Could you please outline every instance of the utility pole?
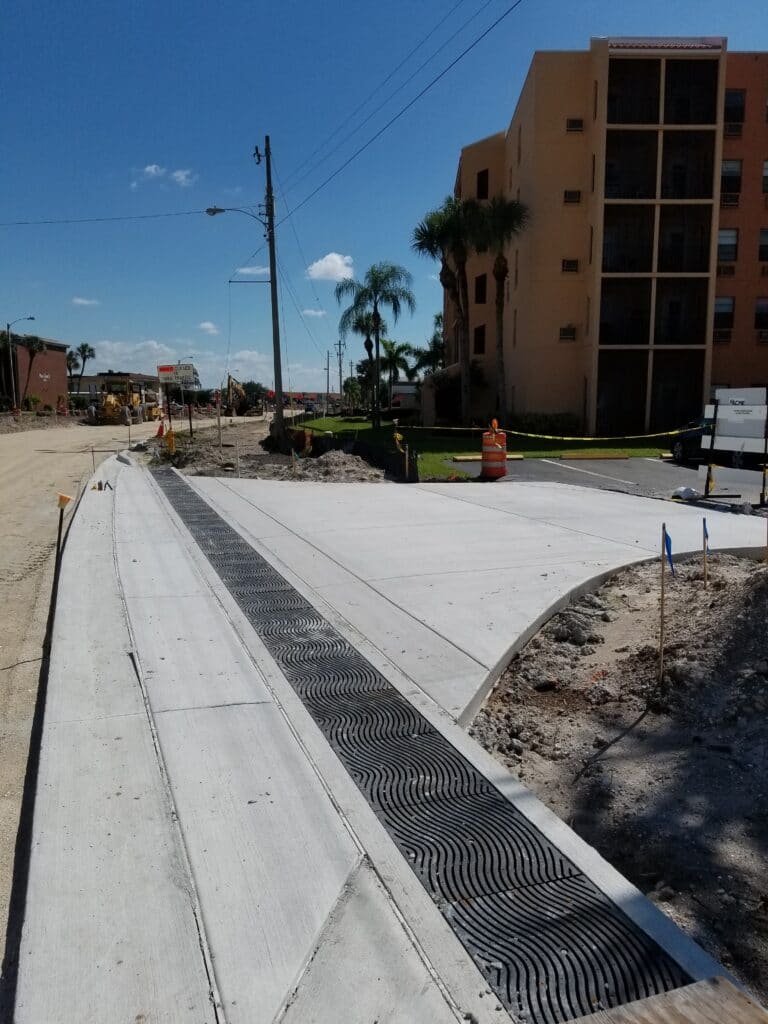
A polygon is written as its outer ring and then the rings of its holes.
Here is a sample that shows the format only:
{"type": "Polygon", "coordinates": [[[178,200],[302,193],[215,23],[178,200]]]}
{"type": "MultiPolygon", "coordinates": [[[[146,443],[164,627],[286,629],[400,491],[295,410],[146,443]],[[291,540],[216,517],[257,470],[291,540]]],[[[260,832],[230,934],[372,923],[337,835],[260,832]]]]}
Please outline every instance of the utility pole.
{"type": "Polygon", "coordinates": [[[339,384],[339,394],[340,408],[343,404],[342,375],[343,373],[343,358],[345,347],[343,340],[340,338],[335,347],[337,352],[338,358],[339,384]]]}
{"type": "MultiPolygon", "coordinates": [[[[271,303],[275,388],[275,433],[278,440],[282,440],[284,433],[283,398],[280,340],[276,258],[274,211],[274,196],[272,186],[270,138],[268,134],[265,138],[266,188],[265,205],[266,227],[269,255],[271,303]]],[[[257,146],[255,154],[258,163],[261,159],[257,146]]]]}
{"type": "MultiPolygon", "coordinates": [[[[350,360],[349,367],[349,376],[351,380],[353,377],[353,360],[350,360]]],[[[353,414],[354,412],[354,400],[351,394],[350,399],[350,413],[353,414]]]]}
{"type": "Polygon", "coordinates": [[[325,415],[328,416],[329,398],[330,376],[330,351],[327,349],[326,358],[326,385],[325,408],[325,415]]]}

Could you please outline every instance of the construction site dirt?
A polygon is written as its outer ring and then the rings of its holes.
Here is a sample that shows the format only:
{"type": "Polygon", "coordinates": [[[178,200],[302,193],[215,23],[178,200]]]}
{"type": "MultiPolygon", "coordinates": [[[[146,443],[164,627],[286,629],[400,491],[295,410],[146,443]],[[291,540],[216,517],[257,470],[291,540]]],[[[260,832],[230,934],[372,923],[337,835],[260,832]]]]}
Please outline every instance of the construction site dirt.
{"type": "Polygon", "coordinates": [[[768,642],[765,627],[768,610],[768,565],[723,554],[710,558],[706,588],[701,560],[687,560],[666,576],[664,675],[659,680],[660,566],[658,561],[627,569],[552,618],[511,663],[469,731],[556,812],[761,999],[768,999],[768,907],[764,875],[768,845],[768,642]]]}

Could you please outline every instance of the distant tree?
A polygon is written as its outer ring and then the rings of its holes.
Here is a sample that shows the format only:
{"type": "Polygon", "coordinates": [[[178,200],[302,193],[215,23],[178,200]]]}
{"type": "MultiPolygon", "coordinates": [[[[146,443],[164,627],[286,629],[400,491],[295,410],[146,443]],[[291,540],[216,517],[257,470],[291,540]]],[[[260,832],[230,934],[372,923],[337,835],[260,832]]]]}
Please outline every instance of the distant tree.
{"type": "Polygon", "coordinates": [[[350,410],[360,406],[362,391],[359,380],[355,377],[347,377],[343,383],[343,393],[347,400],[350,410]]]}
{"type": "Polygon", "coordinates": [[[69,391],[73,392],[73,382],[74,372],[80,368],[80,360],[75,350],[68,349],[66,356],[66,365],[69,378],[69,391]]]}
{"type": "Polygon", "coordinates": [[[36,336],[28,336],[23,339],[22,343],[23,347],[27,349],[29,358],[26,380],[21,398],[21,404],[26,399],[31,377],[34,362],[38,355],[45,353],[47,351],[47,347],[42,339],[36,336]]]}
{"type": "MultiPolygon", "coordinates": [[[[380,378],[380,343],[382,335],[382,310],[388,308],[395,323],[405,307],[412,313],[415,309],[415,299],[411,289],[413,281],[412,276],[404,267],[385,262],[372,265],[366,272],[362,280],[347,279],[338,283],[334,292],[338,303],[347,297],[352,300],[350,306],[343,312],[339,324],[342,338],[351,330],[358,317],[370,312],[374,346],[374,382],[380,378]]],[[[379,405],[379,386],[375,385],[373,400],[373,426],[380,426],[379,405]]]]}
{"type": "Polygon", "coordinates": [[[81,362],[80,371],[78,381],[78,386],[77,390],[79,395],[81,390],[82,380],[84,373],[87,360],[94,359],[96,354],[94,349],[86,343],[81,343],[75,351],[81,362]]]}
{"type": "Polygon", "coordinates": [[[266,396],[266,389],[264,385],[255,381],[246,381],[242,385],[247,397],[254,403],[262,402],[266,396]]]}
{"type": "Polygon", "coordinates": [[[381,359],[381,368],[388,376],[389,405],[391,408],[392,400],[393,384],[398,380],[401,370],[409,377],[411,368],[407,358],[411,351],[411,346],[388,340],[382,340],[383,357],[381,359]]]}
{"type": "Polygon", "coordinates": [[[444,367],[445,357],[445,345],[443,337],[443,313],[436,313],[434,317],[434,329],[426,347],[410,347],[410,354],[414,361],[413,367],[414,375],[435,373],[444,367]]]}

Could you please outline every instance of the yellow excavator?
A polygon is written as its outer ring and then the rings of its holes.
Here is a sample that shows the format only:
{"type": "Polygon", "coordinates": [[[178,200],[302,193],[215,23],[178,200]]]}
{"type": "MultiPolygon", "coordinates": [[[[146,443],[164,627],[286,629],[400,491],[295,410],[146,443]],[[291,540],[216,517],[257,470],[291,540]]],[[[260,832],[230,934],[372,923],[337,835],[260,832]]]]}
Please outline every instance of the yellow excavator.
{"type": "Polygon", "coordinates": [[[241,406],[245,405],[247,398],[246,393],[241,383],[228,374],[226,394],[225,392],[226,399],[224,404],[223,413],[226,416],[231,416],[239,414],[241,406]]]}

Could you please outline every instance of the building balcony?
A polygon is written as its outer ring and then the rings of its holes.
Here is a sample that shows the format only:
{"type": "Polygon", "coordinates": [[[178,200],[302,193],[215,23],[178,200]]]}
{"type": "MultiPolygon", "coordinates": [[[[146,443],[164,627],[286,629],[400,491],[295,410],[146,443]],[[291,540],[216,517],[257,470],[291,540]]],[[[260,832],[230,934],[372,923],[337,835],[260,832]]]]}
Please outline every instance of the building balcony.
{"type": "Polygon", "coordinates": [[[607,103],[607,120],[609,124],[658,124],[660,116],[660,61],[656,59],[638,59],[610,58],[609,69],[607,103]]]}
{"type": "Polygon", "coordinates": [[[667,199],[703,199],[712,198],[714,190],[713,173],[715,138],[714,132],[690,131],[666,131],[664,135],[661,182],[661,197],[667,199]]]}

